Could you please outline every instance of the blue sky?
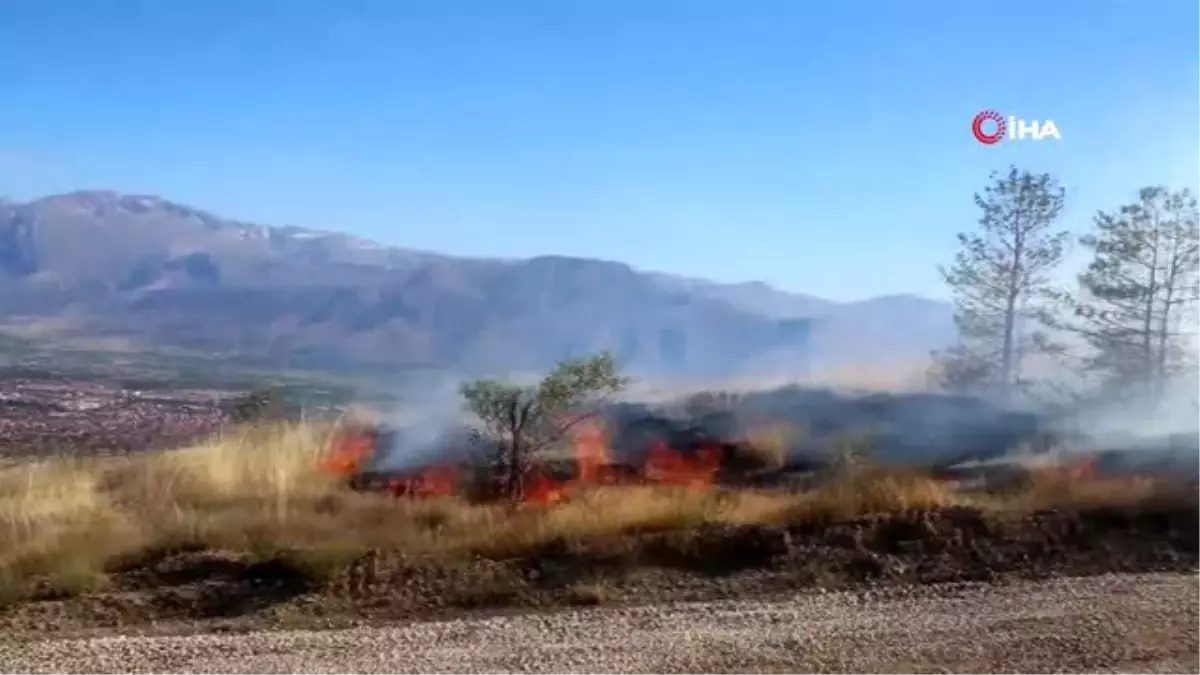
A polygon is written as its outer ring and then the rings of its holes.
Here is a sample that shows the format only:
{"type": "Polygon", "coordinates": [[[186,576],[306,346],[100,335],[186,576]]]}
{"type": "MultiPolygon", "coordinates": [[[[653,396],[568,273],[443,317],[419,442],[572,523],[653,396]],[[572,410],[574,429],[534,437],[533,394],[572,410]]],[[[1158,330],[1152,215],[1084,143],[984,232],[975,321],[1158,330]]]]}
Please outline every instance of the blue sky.
{"type": "Polygon", "coordinates": [[[616,259],[647,268],[733,281],[760,279],[789,289],[843,300],[900,291],[943,296],[935,268],[953,253],[954,234],[976,220],[971,194],[1008,163],[1060,175],[1072,198],[1063,225],[1082,228],[1096,209],[1116,206],[1148,182],[1195,188],[1200,181],[1198,10],[1195,0],[1065,0],[1029,2],[726,0],[422,0],[10,0],[0,3],[0,194],[23,198],[84,188],[158,194],[240,219],[343,230],[391,244],[467,255],[526,256],[549,253],[616,259]],[[1029,119],[1054,119],[1064,135],[1062,142],[979,144],[969,135],[970,120],[983,107],[1029,119]]]}

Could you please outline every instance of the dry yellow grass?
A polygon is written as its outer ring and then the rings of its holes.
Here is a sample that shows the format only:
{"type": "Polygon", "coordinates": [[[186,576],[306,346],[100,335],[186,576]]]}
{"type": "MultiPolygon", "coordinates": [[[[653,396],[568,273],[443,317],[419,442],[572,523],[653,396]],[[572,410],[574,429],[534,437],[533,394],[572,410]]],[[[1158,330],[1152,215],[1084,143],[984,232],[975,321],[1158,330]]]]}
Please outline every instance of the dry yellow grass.
{"type": "Polygon", "coordinates": [[[9,589],[25,579],[37,575],[53,577],[59,585],[72,589],[91,587],[103,582],[102,567],[108,558],[140,544],[140,529],[127,512],[117,508],[101,488],[99,472],[76,461],[59,460],[11,468],[0,472],[0,588],[9,589]]]}
{"type": "Polygon", "coordinates": [[[1006,506],[1012,510],[1025,511],[1059,507],[1087,508],[1106,507],[1136,507],[1149,505],[1166,500],[1178,500],[1186,490],[1180,486],[1178,490],[1165,489],[1161,483],[1150,478],[1138,476],[1105,477],[1086,480],[1072,480],[1060,474],[1049,472],[1034,474],[1029,490],[1007,498],[1006,506]]]}
{"type": "Polygon", "coordinates": [[[969,497],[955,491],[948,485],[914,471],[863,469],[852,468],[832,477],[809,492],[800,495],[788,516],[789,520],[806,519],[828,520],[884,513],[897,513],[911,510],[936,508],[954,505],[972,505],[976,503],[969,497]]]}
{"type": "MultiPolygon", "coordinates": [[[[367,549],[390,549],[429,555],[517,555],[552,541],[601,539],[633,532],[685,528],[705,523],[776,523],[831,519],[969,503],[964,496],[919,473],[855,467],[806,492],[708,491],[642,486],[596,488],[577,492],[569,503],[548,508],[511,509],[501,505],[471,505],[457,499],[410,501],[353,492],[318,467],[332,428],[305,422],[243,429],[190,448],[120,459],[52,461],[0,468],[0,589],[9,594],[25,592],[39,578],[69,590],[93,587],[104,582],[106,568],[122,558],[177,547],[208,547],[261,557],[288,556],[318,572],[330,572],[367,549]]],[[[1152,483],[1135,481],[1035,485],[1031,490],[1001,502],[975,502],[988,508],[1028,509],[1057,504],[1091,505],[1151,499],[1156,489],[1152,483]]]]}

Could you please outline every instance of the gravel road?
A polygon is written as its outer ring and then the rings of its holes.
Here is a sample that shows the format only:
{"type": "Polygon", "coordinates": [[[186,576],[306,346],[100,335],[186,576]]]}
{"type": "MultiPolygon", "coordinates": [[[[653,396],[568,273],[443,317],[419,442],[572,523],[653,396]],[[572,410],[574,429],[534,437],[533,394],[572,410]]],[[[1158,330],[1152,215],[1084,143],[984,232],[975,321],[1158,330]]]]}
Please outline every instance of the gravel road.
{"type": "Polygon", "coordinates": [[[1196,575],[1162,574],[1076,578],[1005,586],[967,585],[829,593],[806,593],[764,601],[730,601],[633,608],[605,608],[322,631],[298,630],[140,637],[113,636],[12,642],[0,638],[0,670],[10,672],[513,672],[720,672],[724,671],[979,672],[1198,672],[1198,588],[1196,575]]]}

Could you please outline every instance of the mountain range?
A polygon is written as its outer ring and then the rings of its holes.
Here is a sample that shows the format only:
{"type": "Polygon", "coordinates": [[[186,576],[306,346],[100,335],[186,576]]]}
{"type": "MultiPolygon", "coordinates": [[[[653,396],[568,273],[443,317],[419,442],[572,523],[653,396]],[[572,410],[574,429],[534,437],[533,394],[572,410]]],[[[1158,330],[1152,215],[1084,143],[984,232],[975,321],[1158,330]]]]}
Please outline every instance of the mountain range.
{"type": "Polygon", "coordinates": [[[515,260],[466,258],[386,246],[342,233],[288,226],[272,227],[238,221],[156,197],[101,191],[81,191],[22,202],[0,201],[0,330],[52,344],[84,340],[131,350],[180,350],[270,367],[483,373],[542,369],[561,358],[609,349],[635,374],[709,376],[753,373],[798,374],[857,364],[897,364],[922,360],[952,339],[951,309],[946,303],[908,295],[884,296],[857,302],[839,302],[783,291],[759,282],[729,284],[634,269],[620,262],[552,256],[515,260]]]}

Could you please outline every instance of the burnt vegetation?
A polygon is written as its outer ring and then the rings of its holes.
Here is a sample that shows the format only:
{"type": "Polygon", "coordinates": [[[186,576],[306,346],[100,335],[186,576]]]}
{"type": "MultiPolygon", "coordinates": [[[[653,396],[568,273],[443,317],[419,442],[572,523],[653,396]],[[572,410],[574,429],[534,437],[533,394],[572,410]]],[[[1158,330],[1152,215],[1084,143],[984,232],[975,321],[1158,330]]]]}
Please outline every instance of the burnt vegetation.
{"type": "Polygon", "coordinates": [[[706,394],[669,405],[607,404],[579,395],[546,420],[581,420],[567,428],[553,426],[553,442],[521,444],[520,474],[495,458],[512,456],[511,429],[496,435],[447,431],[443,446],[405,463],[405,429],[347,419],[335,423],[260,421],[233,427],[191,448],[105,459],[25,463],[0,471],[0,584],[7,602],[0,623],[19,630],[53,615],[61,627],[112,625],[179,619],[333,622],[355,619],[441,616],[463,611],[737,596],[802,588],[983,581],[1119,571],[1191,570],[1197,565],[1197,503],[1195,485],[1150,465],[1106,465],[1096,453],[1031,452],[1025,461],[1007,461],[1009,444],[1062,444],[1042,421],[969,405],[958,397],[854,397],[791,389],[755,395],[706,394]],[[942,431],[954,438],[952,454],[935,453],[922,415],[959,420],[942,431]],[[901,460],[915,446],[927,453],[901,460]]]}

